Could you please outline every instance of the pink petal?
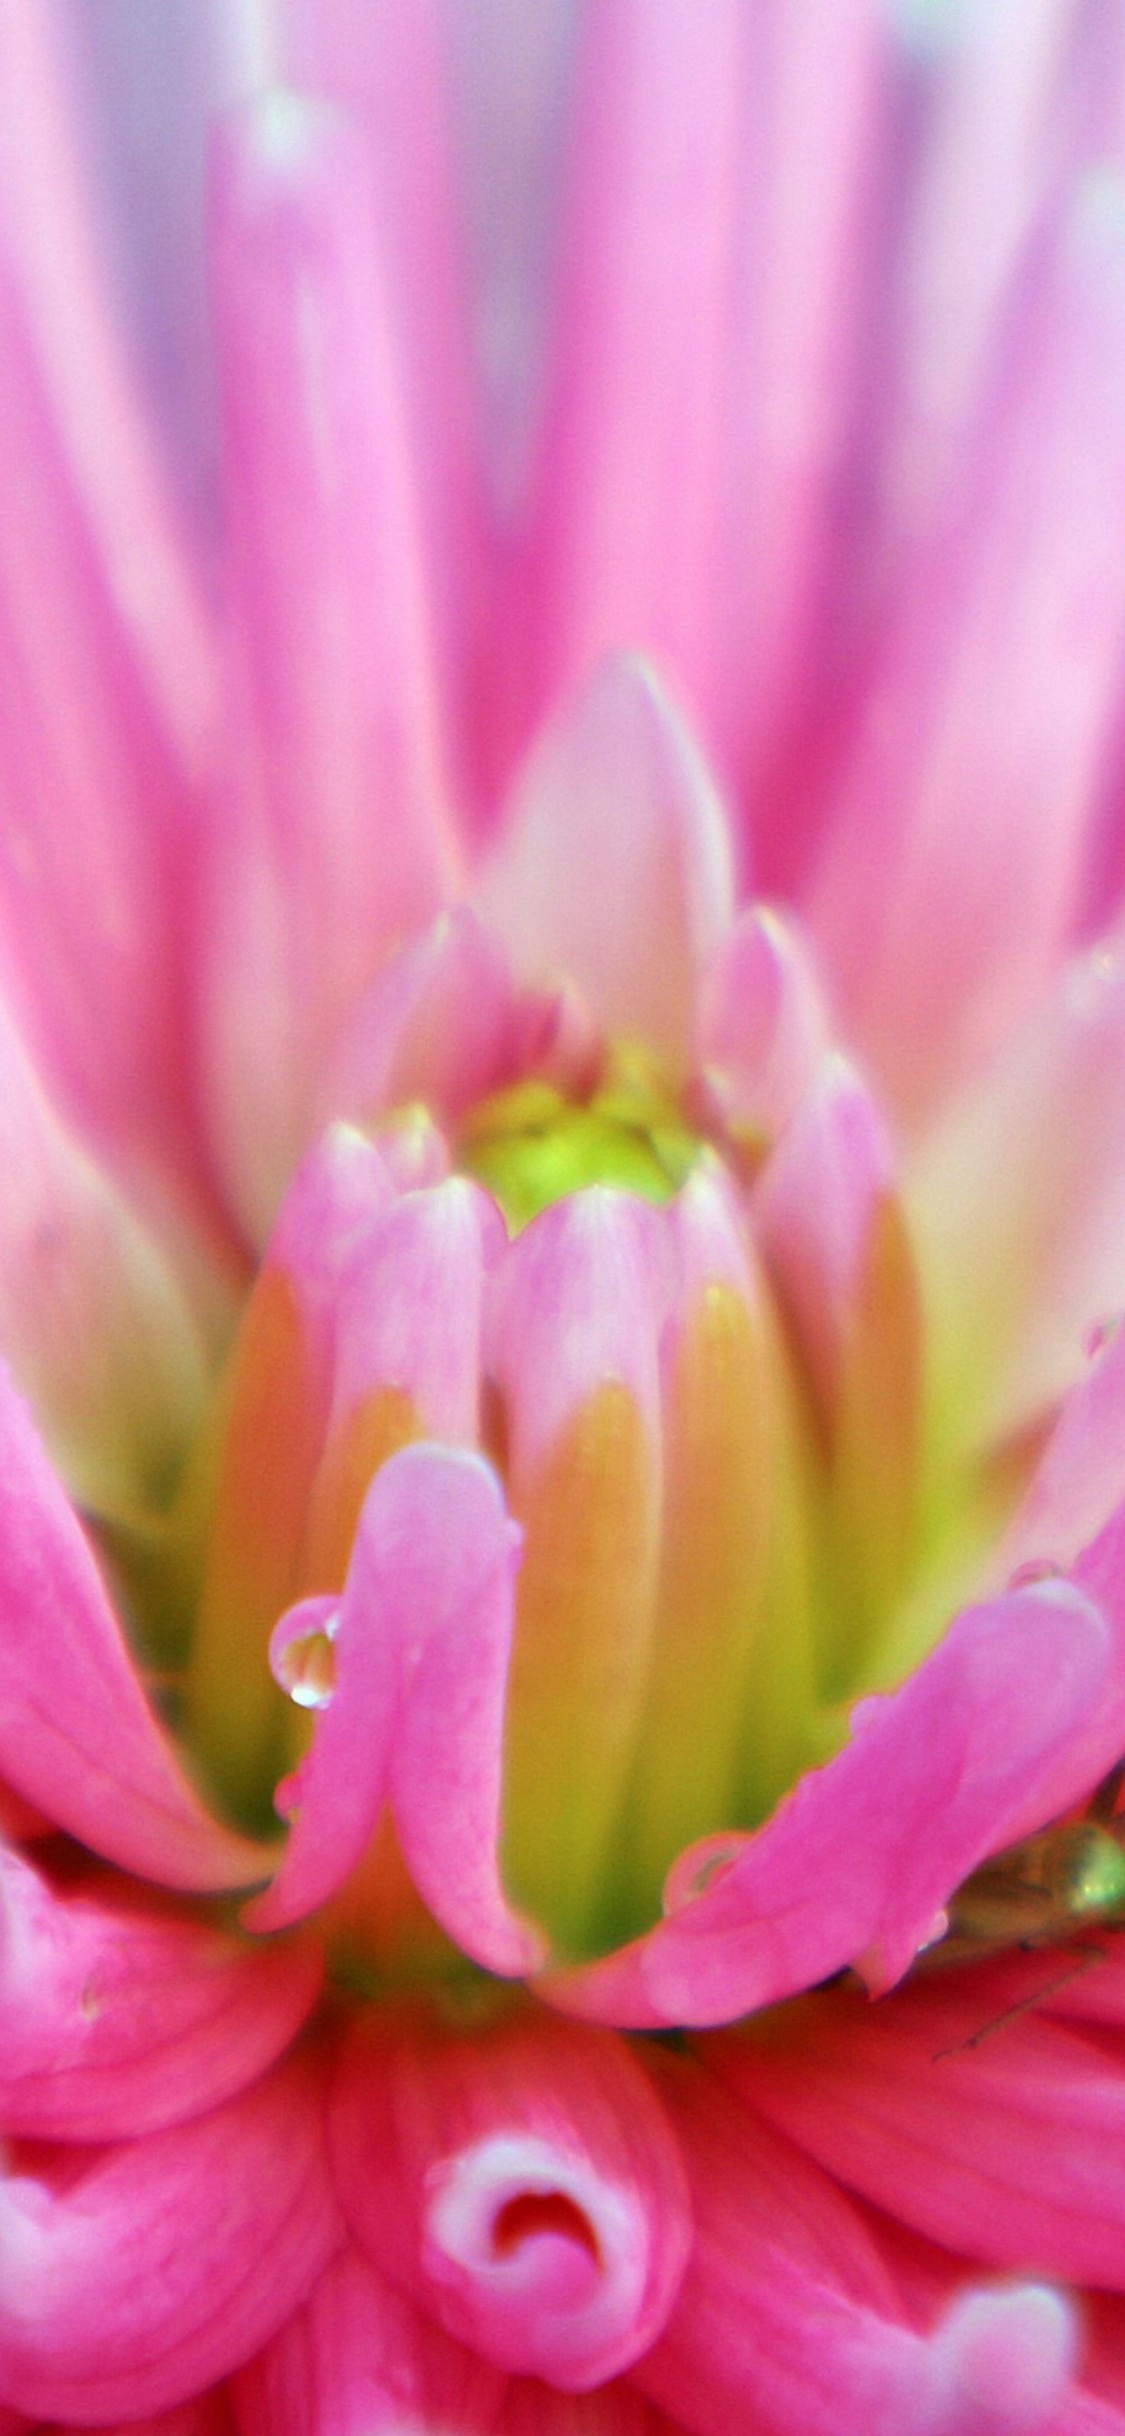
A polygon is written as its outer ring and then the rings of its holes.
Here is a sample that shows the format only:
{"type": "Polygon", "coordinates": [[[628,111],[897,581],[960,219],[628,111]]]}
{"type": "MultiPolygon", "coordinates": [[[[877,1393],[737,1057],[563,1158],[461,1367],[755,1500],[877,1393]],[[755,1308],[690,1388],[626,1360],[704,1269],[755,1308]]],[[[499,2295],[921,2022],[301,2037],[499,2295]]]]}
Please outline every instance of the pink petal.
{"type": "Polygon", "coordinates": [[[234,2412],[240,2436],[366,2436],[401,2436],[405,2427],[494,2436],[506,2379],[490,2364],[464,2349],[382,2279],[362,2255],[349,2245],[328,2266],[304,2304],[253,2363],[242,2369],[233,2381],[234,2412]]]}
{"type": "Polygon", "coordinates": [[[799,8],[753,14],[739,150],[739,216],[725,338],[722,504],[715,581],[720,604],[705,681],[720,765],[736,779],[755,858],[769,869],[770,885],[790,893],[806,849],[806,788],[793,784],[792,753],[804,743],[851,609],[841,562],[841,499],[853,470],[856,362],[864,342],[872,349],[870,279],[886,239],[879,222],[887,207],[886,162],[893,145],[887,28],[878,0],[854,0],[817,16],[799,8]]]}
{"type": "Polygon", "coordinates": [[[347,1572],[363,1499],[376,1468],[409,1438],[423,1436],[474,1444],[479,1423],[481,1310],[485,1263],[506,1239],[499,1213],[482,1191],[462,1178],[451,1178],[407,1194],[374,1221],[341,1276],[335,1311],[335,1373],[329,1426],[310,1497],[300,1570],[301,1587],[317,1592],[337,1589],[347,1572]]]}
{"type": "Polygon", "coordinates": [[[955,1107],[924,1148],[910,1180],[910,1203],[939,1371],[938,1392],[979,1440],[1015,1430],[1041,1415],[1083,1375],[1091,1328],[1114,1319],[1125,1303],[1125,1193],[1122,1186],[1122,1144],[1125,1140],[1125,973],[1119,952],[1106,946],[1071,963],[1034,1023],[1026,1027],[980,1087],[955,1107]],[[968,1333],[963,1315],[968,1306],[981,1316],[968,1333]]]}
{"type": "Polygon", "coordinates": [[[494,1475],[477,1454],[417,1444],[390,1458],[377,1474],[366,1499],[343,1600],[313,1600],[292,1611],[275,1634],[275,1659],[311,1630],[331,1630],[335,1684],[317,1716],[311,1752],[277,1797],[294,1818],[287,1853],[271,1890],[248,1907],[247,1923],[257,1929],[275,1928],[305,1914],[341,1884],[360,1856],[389,1793],[408,1862],[437,1917],[486,1967],[518,1974],[541,1958],[540,1943],[509,1908],[500,1885],[496,1858],[500,1813],[503,1705],[511,1627],[511,1577],[518,1543],[494,1475]]]}
{"type": "Polygon", "coordinates": [[[769,907],[747,907],[721,945],[703,980],[696,1027],[696,1058],[721,1115],[739,1146],[765,1149],[788,1122],[813,1079],[827,1045],[827,1024],[816,976],[797,929],[769,907]]]}
{"type": "Polygon", "coordinates": [[[361,999],[330,1065],[321,1095],[325,1111],[366,1119],[415,1101],[454,1118],[505,1080],[513,1028],[512,983],[504,955],[466,906],[442,911],[428,929],[393,956],[361,999]]]}
{"type": "Polygon", "coordinates": [[[1068,0],[1001,0],[998,6],[931,22],[932,57],[925,62],[932,93],[902,248],[899,286],[900,328],[886,443],[881,502],[886,538],[897,559],[924,534],[966,444],[1009,281],[1020,277],[1020,256],[1042,202],[1051,125],[1065,88],[1064,47],[1073,27],[1068,0]]]}
{"type": "Polygon", "coordinates": [[[417,467],[416,513],[425,552],[443,700],[455,715],[458,792],[473,796],[483,774],[475,763],[495,688],[481,678],[482,614],[490,570],[486,561],[473,338],[465,264],[462,129],[451,123],[450,24],[438,0],[415,0],[405,9],[395,0],[286,0],[276,32],[279,78],[298,90],[330,93],[347,102],[362,131],[371,171],[396,359],[409,409],[412,455],[417,467]]]}
{"type": "Polygon", "coordinates": [[[363,154],[345,119],[330,107],[274,92],[230,122],[217,158],[214,188],[214,257],[232,525],[232,570],[244,752],[215,850],[210,913],[211,1053],[224,1156],[240,1199],[257,1224],[306,1135],[317,1070],[344,1016],[390,943],[431,916],[453,876],[452,846],[444,825],[435,706],[408,445],[396,389],[363,154]]]}
{"type": "Polygon", "coordinates": [[[0,1767],[15,1790],[89,1847],[130,1870],[176,1887],[211,1889],[250,1883],[268,1868],[268,1854],[215,1824],[194,1795],[148,1707],[88,1544],[45,1455],[26,1409],[10,1385],[0,1376],[0,1609],[6,1656],[0,1688],[0,1767]]]}
{"type": "Polygon", "coordinates": [[[629,1392],[656,1439],[661,1409],[656,1335],[671,1295],[673,1276],[671,1245],[664,1222],[649,1204],[614,1188],[597,1186],[578,1191],[544,1210],[514,1241],[490,1284],[486,1360],[508,1402],[511,1480],[519,1487],[533,1475],[584,1400],[605,1379],[618,1380],[629,1392]]]}
{"type": "Polygon", "coordinates": [[[622,1192],[595,1186],[545,1209],[514,1242],[491,1282],[488,1366],[503,1399],[510,1500],[526,1533],[508,1703],[505,1796],[506,1847],[516,1889],[568,1952],[580,1951],[594,1937],[642,1719],[656,1617],[661,1426],[658,1332],[670,1285],[673,1248],[665,1213],[622,1192]]]}
{"type": "Polygon", "coordinates": [[[236,1813],[256,1801],[265,1806],[288,1755],[289,1718],[268,1671],[269,1635],[280,1614],[306,1586],[300,1574],[308,1510],[330,1416],[341,1276],[393,1197],[392,1181],[378,1152],[356,1129],[337,1123],[313,1146],[291,1182],[243,1314],[229,1366],[202,1585],[187,1666],[184,1709],[187,1730],[236,1813]]]}
{"type": "MultiPolygon", "coordinates": [[[[829,2173],[945,2247],[1009,2268],[1013,2259],[1031,2260],[1045,2275],[1122,2290],[1125,2285],[1125,2104],[1116,2042],[1031,2009],[1001,2019],[1015,1992],[1007,1973],[991,1965],[923,1978],[874,2005],[852,1990],[827,1991],[794,2022],[785,2040],[761,2047],[732,2038],[717,2049],[715,2062],[743,2098],[810,2151],[829,2173]]],[[[1028,1998],[1059,1976],[1057,1953],[1023,1963],[1017,1978],[1028,1998]]]]}
{"type": "Polygon", "coordinates": [[[76,2180],[64,2169],[57,2183],[14,2174],[0,2188],[0,2396],[40,2416],[93,2422],[157,2411],[200,2392],[266,2342],[301,2300],[340,2240],[340,2226],[324,2165],[318,2083],[307,2063],[282,2066],[241,2096],[200,2119],[100,2153],[76,2180]]]}
{"type": "Polygon", "coordinates": [[[430,2033],[413,2017],[356,2025],[342,2060],[332,2105],[332,2142],[338,2184],[354,2233],[384,2272],[435,2314],[442,2325],[504,2368],[538,2376],[566,2391],[586,2391],[634,2361],[665,2323],[690,2248],[690,2223],[678,2155],[659,2102],[623,2042],[532,2015],[504,2021],[474,2037],[430,2033]]]}
{"type": "Polygon", "coordinates": [[[102,1884],[93,1895],[55,1896],[39,1873],[11,1854],[0,1854],[0,2111],[9,2134],[82,2141],[129,2138],[206,2111],[257,2078],[287,2047],[317,2001],[324,1963],[315,1947],[282,1946],[255,1953],[203,1923],[159,1912],[102,1884]]]}
{"type": "Polygon", "coordinates": [[[935,1651],[899,1691],[862,1701],[852,1713],[852,1741],[827,1766],[804,1777],[766,1826],[750,1837],[717,1836],[684,1852],[665,1886],[666,1920],[620,1956],[552,1983],[549,1992],[565,2009],[636,2025],[728,2021],[860,1959],[871,1986],[887,1986],[906,1970],[949,1894],[986,1854],[1016,1840],[1084,1796],[1125,1744],[1125,1709],[1115,1637],[1090,1601],[1065,1582],[1046,1582],[962,1612],[935,1651]]]}
{"type": "Polygon", "coordinates": [[[486,1261],[495,1259],[506,1239],[494,1204],[470,1181],[456,1177],[400,1199],[377,1223],[340,1281],[333,1421],[338,1427],[368,1393],[390,1383],[409,1397],[422,1434],[444,1440],[475,1442],[478,1433],[481,1362],[481,1317],[486,1261]]]}
{"type": "Polygon", "coordinates": [[[79,163],[58,34],[48,10],[6,7],[2,29],[6,108],[0,160],[0,443],[9,478],[0,559],[0,619],[5,685],[0,757],[4,845],[0,882],[1,956],[35,1049],[72,1115],[118,1142],[143,1140],[183,1169],[196,1156],[178,1002],[182,828],[205,758],[214,706],[214,649],[106,298],[107,279],[91,220],[87,164],[79,163]]]}
{"type": "Polygon", "coordinates": [[[1073,2313],[1060,2297],[1030,2285],[961,2297],[926,2337],[913,2332],[862,2222],[841,2192],[798,2151],[741,2108],[725,2109],[702,2075],[685,2077],[667,2093],[687,2157],[698,2226],[692,2259],[669,2330],[635,2372],[644,2388],[693,2428],[754,2426],[777,2436],[986,2436],[1046,2436],[1069,2386],[1076,2332],[1073,2313]],[[996,2369],[1006,2363],[1010,2374],[997,2391],[996,2369]]]}
{"type": "Polygon", "coordinates": [[[826,1061],[815,1088],[806,1095],[763,1170],[754,1204],[755,1227],[797,1331],[800,1347],[826,1414],[832,1416],[850,1321],[877,1213],[894,1187],[894,1152],[877,1103],[844,1059],[835,1055],[826,1061]]]}
{"type": "Polygon", "coordinates": [[[1091,1364],[1087,1377],[1070,1392],[1028,1488],[988,1568],[997,1585],[1031,1567],[1066,1572],[1125,1503],[1125,1329],[1116,1328],[1091,1364]]]}
{"type": "Polygon", "coordinates": [[[569,976],[605,1029],[642,1037],[682,1066],[687,1054],[697,980],[727,927],[733,910],[730,850],[724,811],[685,721],[653,671],[641,660],[623,656],[601,664],[567,713],[540,741],[518,784],[500,847],[481,879],[480,907],[509,949],[518,972],[531,981],[556,981],[569,976]]]}
{"type": "Polygon", "coordinates": [[[583,22],[578,99],[570,132],[572,185],[565,212],[566,243],[555,331],[555,384],[546,409],[539,476],[538,527],[526,595],[511,614],[532,620],[534,710],[577,678],[606,650],[637,645],[665,657],[694,698],[706,678],[716,604],[714,576],[723,385],[730,337],[728,287],[742,129],[741,99],[747,47],[743,10],[723,0],[700,12],[686,0],[601,0],[583,22]]]}
{"type": "Polygon", "coordinates": [[[19,1384],[32,1400],[56,1459],[76,1497],[96,1511],[131,1509],[164,1499],[201,1417],[206,1381],[201,1336],[182,1289],[143,1225],[58,1119],[4,1007],[0,1006],[0,1169],[6,1181],[0,1212],[0,1335],[19,1384]]]}
{"type": "Polygon", "coordinates": [[[916,558],[909,588],[865,674],[859,718],[831,797],[829,843],[809,912],[842,1001],[848,1032],[904,1109],[918,1115],[991,1057],[1052,974],[1074,912],[1085,839],[1110,743],[1125,622],[1125,404],[1125,212],[1109,173],[1079,191],[1043,277],[1032,284],[965,492],[929,551],[916,558]],[[1013,873],[1019,871],[1019,920],[1013,920],[1013,873]]]}

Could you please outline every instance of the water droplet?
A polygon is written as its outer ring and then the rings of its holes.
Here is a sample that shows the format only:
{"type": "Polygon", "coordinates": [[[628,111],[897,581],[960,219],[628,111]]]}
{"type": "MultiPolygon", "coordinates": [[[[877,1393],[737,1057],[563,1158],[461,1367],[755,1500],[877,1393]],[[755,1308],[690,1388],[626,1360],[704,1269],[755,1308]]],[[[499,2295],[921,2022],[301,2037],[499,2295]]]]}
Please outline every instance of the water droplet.
{"type": "Polygon", "coordinates": [[[277,1653],[274,1672],[279,1683],[296,1705],[307,1710],[321,1710],[329,1704],[335,1691],[335,1656],[333,1644],[337,1619],[331,1618],[324,1626],[295,1637],[277,1653]]]}
{"type": "Polygon", "coordinates": [[[1045,1558],[1027,1560],[1018,1566],[1010,1576],[1008,1586],[1009,1590],[1017,1590],[1048,1581],[1062,1578],[1062,1569],[1055,1561],[1045,1558]]]}

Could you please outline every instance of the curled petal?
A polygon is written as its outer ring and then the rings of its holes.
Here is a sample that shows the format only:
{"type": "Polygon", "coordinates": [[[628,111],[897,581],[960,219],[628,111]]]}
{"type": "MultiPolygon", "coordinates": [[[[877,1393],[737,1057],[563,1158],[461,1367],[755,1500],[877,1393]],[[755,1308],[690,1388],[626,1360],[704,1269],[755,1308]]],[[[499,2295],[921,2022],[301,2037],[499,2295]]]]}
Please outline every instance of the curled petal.
{"type": "Polygon", "coordinates": [[[254,1953],[206,1924],[168,1914],[101,1884],[95,1895],[55,1896],[39,1873],[11,1853],[0,1854],[0,2113],[9,2134],[82,2141],[129,2138],[204,2112],[256,2079],[286,2048],[315,2004],[324,1974],[317,1950],[290,1946],[254,1953]]]}
{"type": "Polygon", "coordinates": [[[926,2334],[917,2333],[857,2211],[828,2177],[742,2106],[725,2108],[715,2085],[685,2076],[666,2093],[684,2147],[696,2212],[696,2244],[678,2305],[664,2337],[634,2371],[644,2388],[692,2427],[761,2426],[784,2436],[987,2436],[1040,2436],[1071,2423],[1054,2415],[1066,2404],[1076,2347],[1075,2313],[1063,2298],[1034,2284],[960,2296],[926,2334]]]}
{"type": "Polygon", "coordinates": [[[512,1612],[511,1582],[518,1542],[494,1474],[477,1454],[420,1444],[404,1449],[381,1467],[367,1496],[343,1598],[309,1601],[285,1618],[274,1641],[278,1660],[293,1641],[330,1628],[333,1684],[317,1715],[312,1750],[278,1797],[294,1820],[286,1856],[272,1888],[248,1908],[248,1925],[274,1929],[312,1909],[337,1887],[358,1861],[388,1793],[419,1886],[439,1919],[487,1967],[518,1974],[541,1960],[541,1943],[509,1908],[500,1885],[497,1860],[501,1781],[501,1734],[512,1612]]]}
{"type": "Polygon", "coordinates": [[[0,1694],[0,1767],[15,1790],[95,1851],[133,1871],[170,1886],[204,1889],[251,1883],[268,1868],[268,1854],[221,1828],[208,1816],[188,1785],[150,1711],[86,1539],[43,1452],[26,1409],[7,1380],[0,1379],[0,1606],[6,1650],[0,1694]]]}
{"type": "Polygon", "coordinates": [[[585,2391],[630,2365],[654,2339],[672,2306],[690,2247],[690,2217],[676,2143],[646,2077],[620,2041],[525,2015],[472,2035],[428,2030],[423,2019],[357,2025],[342,2059],[332,2105],[331,2134],[338,2187],[355,2234],[384,2272],[432,2310],[444,2326],[503,2367],[540,2377],[565,2391],[585,2391]]]}
{"type": "Polygon", "coordinates": [[[1125,1744],[1115,1635],[1089,1599],[1065,1582],[1044,1582],[961,1613],[937,1649],[898,1692],[866,1699],[852,1713],[852,1742],[823,1768],[806,1775],[768,1823],[753,1836],[716,1836],[682,1854],[665,1888],[666,1919],[631,1948],[551,1984],[551,1995],[569,2010],[640,2026],[728,2021],[859,1960],[871,1985],[882,1988],[901,1976],[928,1935],[947,1895],[987,1853],[1002,1848],[1083,1796],[1125,1744]]]}
{"type": "Polygon", "coordinates": [[[0,2187],[0,2398],[42,2417],[98,2421],[162,2410],[215,2383],[275,2332],[306,2292],[341,2239],[323,2153],[318,2078],[307,2062],[281,2067],[228,2104],[190,2123],[102,2152],[78,2178],[63,2170],[58,2182],[12,2173],[0,2187]]]}

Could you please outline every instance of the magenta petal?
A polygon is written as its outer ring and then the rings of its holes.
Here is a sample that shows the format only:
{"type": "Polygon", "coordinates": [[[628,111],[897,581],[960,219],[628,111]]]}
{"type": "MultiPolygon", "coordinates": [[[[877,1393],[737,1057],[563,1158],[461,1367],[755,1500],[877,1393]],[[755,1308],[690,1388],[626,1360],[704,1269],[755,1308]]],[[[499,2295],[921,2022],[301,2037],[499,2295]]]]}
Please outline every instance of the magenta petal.
{"type": "Polygon", "coordinates": [[[394,1455],[378,1472],[366,1499],[343,1599],[306,1601],[285,1619],[273,1643],[279,1661],[288,1642],[318,1630],[331,1637],[335,1682],[316,1718],[312,1750],[280,1795],[294,1820],[287,1852],[272,1888],[247,1908],[248,1926],[270,1930],[306,1914],[338,1886],[358,1860],[389,1792],[407,1859],[438,1918],[488,1967],[519,1973],[541,1960],[541,1944],[507,1906],[497,1874],[503,1711],[512,1616],[511,1580],[519,1544],[493,1472],[477,1454],[418,1443],[394,1455]]]}
{"type": "MultiPolygon", "coordinates": [[[[84,2430],[84,2436],[235,2436],[235,2424],[225,2388],[218,2388],[170,2409],[94,2430],[84,2430]]],[[[65,2429],[56,2424],[40,2430],[40,2436],[79,2436],[75,2428],[65,2429]]],[[[4,2420],[0,2416],[0,2433],[7,2436],[4,2420]]]]}
{"type": "Polygon", "coordinates": [[[1046,1581],[961,1613],[938,1648],[899,1691],[862,1701],[852,1714],[852,1742],[826,1766],[805,1776],[763,1829],[750,1836],[715,1837],[681,1855],[665,1888],[666,1919],[632,1949],[560,1980],[550,1993],[569,2010],[630,2024],[723,2022],[820,1980],[844,1964],[860,1961],[872,1986],[887,1986],[905,1971],[950,1893],[985,1854],[1011,1842],[1083,1795],[1125,1744],[1125,1705],[1116,1683],[1115,1640],[1098,1608],[1068,1583],[1046,1581]]]}
{"type": "Polygon", "coordinates": [[[743,2107],[724,2107],[718,2089],[701,2074],[667,2084],[668,2101],[684,2147],[696,2214],[696,2242],[678,2306],[664,2337],[634,2371],[642,2385],[693,2429],[760,2427],[777,2436],[1048,2436],[1061,2436],[1076,2344],[1075,2314],[1064,2298],[1033,2285],[961,2295],[927,2334],[917,2333],[857,2211],[829,2177],[743,2107]]]}
{"type": "Polygon", "coordinates": [[[746,2101],[804,2146],[832,2176],[945,2247],[1006,2269],[1014,2258],[1070,2282],[1125,2290],[1125,2107],[1118,2035],[1034,2009],[1034,1992],[1059,1976],[1057,1953],[1008,1964],[919,1979],[873,2006],[853,1990],[828,1991],[793,2021],[791,2036],[768,2045],[733,2037],[716,2048],[716,2065],[746,2101]],[[983,2032],[1021,1998],[1030,2006],[983,2032]]]}
{"type": "Polygon", "coordinates": [[[390,1755],[390,1796],[403,1851],[415,1883],[441,1925],[479,1964],[502,1975],[525,1975],[545,1960],[544,1940],[508,1905],[499,1875],[505,1699],[514,1620],[514,1577],[519,1562],[520,1534],[508,1517],[495,1477],[479,1459],[419,1447],[400,1486],[398,1529],[433,1539],[422,1563],[415,1554],[399,1594],[409,1606],[400,1720],[390,1755]]]}
{"type": "Polygon", "coordinates": [[[192,1890],[251,1884],[269,1868],[269,1854],[216,1825],[196,1799],[150,1711],[86,1539],[37,1438],[29,1413],[5,1377],[0,1376],[0,1605],[5,1655],[0,1691],[0,1768],[15,1790],[98,1853],[160,1883],[192,1890]]]}
{"type": "Polygon", "coordinates": [[[0,2112],[9,2134],[82,2141],[130,2138],[209,2110],[258,2077],[287,2047],[316,2002],[323,1978],[323,1960],[312,1946],[252,1951],[209,1925],[169,1915],[100,1884],[96,1895],[55,1896],[39,1873],[13,1854],[0,1853],[0,2112]]]}
{"type": "Polygon", "coordinates": [[[667,2321],[690,2249],[690,2216],[677,2146],[665,2113],[637,2059],[616,2037],[524,2013],[465,2036],[433,2029],[422,2016],[405,2013],[356,2025],[342,2057],[331,2109],[331,2142],[338,2187],[355,2235],[385,2274],[428,2308],[448,2330],[505,2368],[541,2377],[563,2391],[586,2392],[635,2361],[667,2321]]]}
{"type": "Polygon", "coordinates": [[[341,2239],[323,2154],[318,2081],[311,2066],[286,2064],[226,2105],[198,2120],[104,2152],[75,2180],[69,2151],[57,2190],[47,2181],[12,2174],[0,2189],[0,2397],[39,2416],[89,2423],[157,2411],[192,2395],[221,2378],[271,2336],[300,2301],[341,2239]]]}
{"type": "Polygon", "coordinates": [[[687,1055],[697,980],[729,925],[733,910],[730,846],[724,810],[685,720],[654,671],[637,658],[622,656],[600,665],[570,708],[537,746],[518,785],[501,844],[481,879],[481,908],[510,950],[517,971],[530,982],[572,980],[606,1030],[642,1037],[681,1064],[687,1055]]]}
{"type": "Polygon", "coordinates": [[[233,2382],[235,2421],[241,2436],[398,2436],[403,2430],[480,2431],[480,2436],[494,2436],[506,2380],[496,2368],[460,2346],[386,2282],[357,2251],[348,2246],[328,2266],[305,2303],[256,2360],[238,2373],[233,2382]]]}

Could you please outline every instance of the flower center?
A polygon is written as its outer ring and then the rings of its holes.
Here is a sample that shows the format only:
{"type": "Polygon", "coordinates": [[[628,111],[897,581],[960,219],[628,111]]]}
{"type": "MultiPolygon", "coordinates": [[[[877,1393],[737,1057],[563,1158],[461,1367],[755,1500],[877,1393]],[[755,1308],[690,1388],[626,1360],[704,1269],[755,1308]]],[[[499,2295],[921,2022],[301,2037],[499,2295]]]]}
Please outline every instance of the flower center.
{"type": "Polygon", "coordinates": [[[569,1097],[548,1079],[530,1078],[489,1096],[475,1107],[463,1125],[458,1146],[459,1166],[493,1191],[513,1228],[521,1228],[544,1209],[582,1187],[597,1183],[620,1186],[659,1204],[670,1199],[684,1183],[698,1156],[701,1141],[688,1125],[670,1081],[655,1059],[639,1044],[620,1043],[611,1050],[593,1089],[585,1099],[569,1097]]]}

